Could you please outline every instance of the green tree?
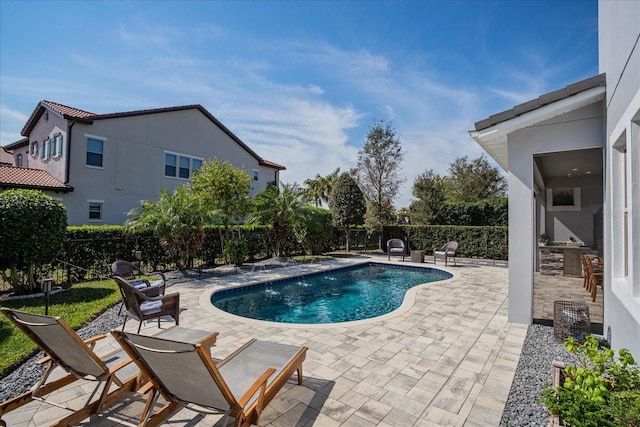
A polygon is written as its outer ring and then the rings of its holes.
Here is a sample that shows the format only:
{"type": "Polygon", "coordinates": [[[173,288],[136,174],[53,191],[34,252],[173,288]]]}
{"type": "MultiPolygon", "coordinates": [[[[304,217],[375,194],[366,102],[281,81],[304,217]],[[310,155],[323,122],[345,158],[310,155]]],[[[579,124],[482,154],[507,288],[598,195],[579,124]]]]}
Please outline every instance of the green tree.
{"type": "Polygon", "coordinates": [[[202,245],[204,238],[204,225],[211,221],[211,217],[217,213],[205,209],[201,199],[193,194],[187,184],[176,188],[173,194],[165,189],[160,189],[160,197],[158,201],[143,201],[140,207],[132,209],[128,214],[130,218],[125,222],[125,229],[130,232],[151,231],[160,239],[161,244],[169,256],[176,264],[179,270],[185,270],[202,245]]]}
{"type": "Polygon", "coordinates": [[[315,179],[308,179],[304,181],[306,188],[303,189],[304,196],[312,202],[317,207],[321,207],[323,202],[328,203],[330,193],[339,175],[340,168],[336,168],[333,172],[324,177],[317,173],[315,179]]]}
{"type": "MultiPolygon", "coordinates": [[[[390,123],[380,120],[371,127],[367,136],[367,141],[359,152],[356,172],[358,181],[366,199],[368,207],[373,210],[368,216],[369,220],[367,228],[369,232],[380,232],[383,226],[388,223],[388,213],[394,199],[398,194],[400,186],[404,181],[399,172],[404,156],[400,141],[390,123]]],[[[382,233],[379,233],[379,249],[382,249],[382,233]]]]}
{"type": "Polygon", "coordinates": [[[216,216],[221,222],[224,227],[224,242],[230,238],[229,223],[237,222],[246,214],[249,206],[249,193],[252,181],[246,171],[235,167],[226,161],[221,163],[215,158],[213,161],[205,162],[200,170],[196,171],[192,179],[192,193],[200,198],[204,208],[212,212],[216,212],[216,216]]]}
{"type": "Polygon", "coordinates": [[[503,176],[501,176],[497,168],[491,166],[485,157],[482,155],[476,159],[469,161],[467,156],[461,157],[451,163],[448,170],[448,175],[445,181],[446,189],[447,201],[454,202],[475,202],[481,200],[506,196],[507,183],[503,176]]]}
{"type": "Polygon", "coordinates": [[[5,281],[9,282],[16,291],[30,291],[35,289],[36,285],[35,268],[40,265],[54,261],[63,248],[66,234],[67,216],[65,205],[39,191],[33,190],[15,189],[0,193],[0,273],[5,281]]]}
{"type": "Polygon", "coordinates": [[[248,223],[256,225],[266,225],[273,237],[275,242],[277,256],[285,256],[285,250],[287,238],[295,225],[300,221],[303,207],[301,190],[294,184],[282,184],[280,190],[275,186],[271,185],[254,197],[251,208],[248,223]]]}
{"type": "Polygon", "coordinates": [[[356,226],[363,224],[363,219],[366,209],[365,199],[362,191],[355,180],[345,171],[338,179],[330,195],[329,205],[333,216],[333,222],[335,226],[345,231],[346,235],[346,249],[348,253],[350,249],[350,229],[356,226]]]}
{"type": "Polygon", "coordinates": [[[421,225],[428,225],[435,224],[445,203],[445,186],[444,179],[432,171],[434,170],[428,170],[415,178],[412,190],[412,193],[415,198],[410,205],[411,219],[412,224],[421,225]]]}

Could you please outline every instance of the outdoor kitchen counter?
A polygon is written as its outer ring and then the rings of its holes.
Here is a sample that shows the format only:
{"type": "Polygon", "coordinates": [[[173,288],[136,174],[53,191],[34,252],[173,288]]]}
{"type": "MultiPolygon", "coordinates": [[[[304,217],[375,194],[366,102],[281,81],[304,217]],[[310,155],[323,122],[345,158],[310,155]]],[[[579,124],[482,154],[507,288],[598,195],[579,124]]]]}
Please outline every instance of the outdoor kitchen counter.
{"type": "Polygon", "coordinates": [[[587,246],[567,245],[560,245],[558,246],[540,246],[540,273],[543,275],[566,276],[575,277],[582,277],[582,264],[580,256],[586,254],[593,252],[591,248],[587,246]]]}

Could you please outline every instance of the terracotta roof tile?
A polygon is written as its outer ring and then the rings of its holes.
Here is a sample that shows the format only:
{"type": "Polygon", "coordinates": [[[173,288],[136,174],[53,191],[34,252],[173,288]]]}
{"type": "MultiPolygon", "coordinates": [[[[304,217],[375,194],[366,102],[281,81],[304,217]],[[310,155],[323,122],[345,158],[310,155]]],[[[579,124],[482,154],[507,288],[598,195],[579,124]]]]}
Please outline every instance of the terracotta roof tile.
{"type": "Polygon", "coordinates": [[[25,188],[69,192],[73,191],[73,187],[64,184],[44,170],[24,168],[5,165],[0,165],[0,188],[25,188]]]}
{"type": "Polygon", "coordinates": [[[96,115],[96,114],[89,112],[50,101],[42,100],[41,104],[49,106],[52,109],[56,111],[62,115],[74,118],[86,118],[91,117],[96,115]]]}
{"type": "Polygon", "coordinates": [[[0,164],[13,165],[13,155],[4,149],[5,148],[0,147],[0,164]]]}

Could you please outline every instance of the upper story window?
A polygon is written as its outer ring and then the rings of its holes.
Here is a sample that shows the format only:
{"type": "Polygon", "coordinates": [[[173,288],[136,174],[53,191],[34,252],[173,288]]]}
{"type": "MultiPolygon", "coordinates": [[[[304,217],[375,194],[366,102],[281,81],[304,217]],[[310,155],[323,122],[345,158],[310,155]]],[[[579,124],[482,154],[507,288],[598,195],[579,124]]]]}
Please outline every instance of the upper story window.
{"type": "Polygon", "coordinates": [[[165,152],[165,160],[164,173],[166,177],[173,177],[185,179],[189,179],[192,175],[194,171],[200,169],[202,166],[203,160],[200,158],[196,158],[184,155],[177,154],[175,153],[165,152]]]}
{"type": "Polygon", "coordinates": [[[30,154],[34,156],[36,156],[38,153],[38,141],[32,141],[30,147],[30,154]]]}
{"type": "Polygon", "coordinates": [[[22,167],[23,163],[22,157],[22,153],[17,153],[15,159],[15,165],[18,167],[22,167]]]}
{"type": "Polygon", "coordinates": [[[58,157],[62,155],[62,145],[63,139],[62,134],[58,134],[53,137],[53,157],[58,157]]]}
{"type": "Polygon", "coordinates": [[[253,171],[253,181],[255,182],[259,181],[259,170],[255,169],[253,171]]]}
{"type": "Polygon", "coordinates": [[[91,137],[87,137],[87,147],[86,164],[87,166],[102,167],[103,165],[103,147],[104,141],[96,138],[91,137]]]}
{"type": "Polygon", "coordinates": [[[49,159],[51,154],[51,140],[48,138],[44,140],[42,144],[42,148],[40,152],[40,158],[43,160],[49,159]]]}

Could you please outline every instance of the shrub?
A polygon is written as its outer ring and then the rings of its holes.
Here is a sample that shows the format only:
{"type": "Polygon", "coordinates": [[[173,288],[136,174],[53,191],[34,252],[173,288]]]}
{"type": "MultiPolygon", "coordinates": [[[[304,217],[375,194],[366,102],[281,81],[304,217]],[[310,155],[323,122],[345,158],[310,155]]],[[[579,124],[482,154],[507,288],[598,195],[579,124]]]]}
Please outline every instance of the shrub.
{"type": "Polygon", "coordinates": [[[247,243],[244,239],[232,238],[227,241],[225,245],[224,250],[225,257],[232,263],[237,266],[241,266],[246,259],[248,254],[248,250],[247,243]]]}
{"type": "Polygon", "coordinates": [[[65,238],[67,217],[66,210],[63,204],[39,191],[34,190],[16,189],[0,193],[0,256],[0,270],[5,281],[9,282],[16,291],[29,291],[35,289],[36,284],[35,269],[38,265],[49,263],[56,259],[62,249],[65,238]],[[9,277],[5,275],[5,270],[9,270],[9,277]]]}
{"type": "Polygon", "coordinates": [[[566,339],[564,346],[568,351],[581,356],[580,366],[569,365],[565,367],[566,378],[560,387],[554,388],[546,383],[541,400],[553,415],[559,416],[561,423],[566,426],[638,426],[640,422],[640,369],[627,349],[619,350],[617,358],[613,350],[601,347],[596,337],[587,337],[583,344],[572,338],[566,339]]]}

